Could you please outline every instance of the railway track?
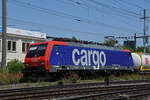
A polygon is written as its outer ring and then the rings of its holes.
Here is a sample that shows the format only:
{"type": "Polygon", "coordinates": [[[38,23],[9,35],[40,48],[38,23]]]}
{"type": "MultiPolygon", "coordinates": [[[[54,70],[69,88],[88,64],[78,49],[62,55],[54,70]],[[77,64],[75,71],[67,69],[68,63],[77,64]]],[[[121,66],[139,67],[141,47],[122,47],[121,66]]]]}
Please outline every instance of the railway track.
{"type": "MultiPolygon", "coordinates": [[[[38,87],[30,88],[16,89],[0,90],[0,100],[7,100],[26,99],[30,100],[31,99],[35,99],[37,100],[38,97],[38,99],[49,98],[49,99],[61,97],[60,99],[62,99],[62,97],[70,96],[74,95],[72,96],[86,95],[94,93],[94,94],[101,93],[106,93],[114,91],[125,91],[130,90],[128,91],[135,90],[138,86],[138,89],[144,89],[146,87],[148,89],[150,89],[150,81],[144,81],[144,84],[143,81],[139,81],[135,82],[131,81],[126,81],[122,82],[112,82],[112,86],[104,86],[104,83],[100,82],[101,83],[96,82],[98,83],[81,84],[69,85],[64,86],[46,87],[38,87]],[[137,84],[135,86],[135,83],[139,83],[137,84]],[[123,85],[120,85],[121,84],[123,85]]],[[[67,99],[66,97],[65,99],[67,99]]]]}
{"type": "Polygon", "coordinates": [[[145,84],[141,85],[133,86],[133,88],[130,86],[125,87],[127,88],[121,87],[119,88],[121,89],[118,89],[119,87],[118,88],[114,90],[110,89],[107,89],[107,91],[101,91],[101,93],[93,93],[93,92],[87,95],[82,95],[72,96],[65,98],[55,98],[55,100],[88,100],[86,99],[91,100],[149,100],[150,98],[150,86],[149,88],[148,84],[146,84],[148,85],[145,84]]]}

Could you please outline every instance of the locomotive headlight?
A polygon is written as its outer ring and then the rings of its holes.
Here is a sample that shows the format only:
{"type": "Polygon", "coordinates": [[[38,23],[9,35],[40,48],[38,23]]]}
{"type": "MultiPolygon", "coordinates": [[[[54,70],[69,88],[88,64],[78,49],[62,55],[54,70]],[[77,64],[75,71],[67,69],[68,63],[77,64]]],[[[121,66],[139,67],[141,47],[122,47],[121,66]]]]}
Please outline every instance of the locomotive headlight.
{"type": "Polygon", "coordinates": [[[25,64],[27,67],[30,66],[28,63],[25,64]]]}
{"type": "Polygon", "coordinates": [[[44,65],[44,62],[39,63],[42,65],[44,65]]]}

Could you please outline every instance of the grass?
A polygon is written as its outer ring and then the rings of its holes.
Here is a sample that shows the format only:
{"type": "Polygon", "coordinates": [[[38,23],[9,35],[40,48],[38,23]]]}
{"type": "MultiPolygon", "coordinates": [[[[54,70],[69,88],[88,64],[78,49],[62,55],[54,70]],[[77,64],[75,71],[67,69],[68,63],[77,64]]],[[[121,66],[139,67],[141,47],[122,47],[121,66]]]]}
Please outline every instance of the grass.
{"type": "MultiPolygon", "coordinates": [[[[94,79],[81,80],[83,79],[78,75],[75,73],[68,75],[62,78],[62,79],[55,82],[47,82],[39,81],[34,85],[39,86],[50,86],[63,85],[73,83],[80,83],[95,82],[103,82],[105,78],[106,77],[99,76],[94,79]]],[[[19,72],[20,73],[10,73],[8,69],[6,68],[1,68],[0,66],[0,85],[15,84],[20,83],[20,80],[23,76],[23,74],[19,72]]],[[[114,75],[112,75],[108,78],[110,78],[110,81],[114,81],[129,80],[150,80],[150,75],[139,75],[138,73],[135,73],[131,74],[126,74],[118,76],[114,75]]],[[[29,82],[24,85],[21,87],[30,87],[30,83],[31,84],[33,83],[29,82]]]]}
{"type": "Polygon", "coordinates": [[[119,76],[111,75],[110,78],[112,81],[115,80],[121,81],[122,80],[150,80],[150,75],[139,75],[138,73],[134,73],[132,74],[127,74],[119,76]]]}
{"type": "MultiPolygon", "coordinates": [[[[104,80],[105,78],[101,76],[97,77],[96,79],[82,80],[81,79],[78,75],[73,73],[73,74],[67,76],[63,78],[62,79],[55,82],[44,82],[40,81],[39,80],[38,85],[45,86],[50,86],[63,85],[75,83],[80,83],[95,82],[104,82],[104,80]]],[[[133,80],[150,80],[150,75],[141,75],[134,73],[133,74],[127,75],[127,74],[119,76],[112,75],[109,77],[111,81],[118,81],[133,80]]]]}
{"type": "Polygon", "coordinates": [[[24,68],[24,64],[17,60],[13,60],[9,62],[8,62],[6,67],[1,67],[0,65],[0,85],[11,84],[15,84],[20,82],[20,80],[23,76],[22,71],[24,68]]]}
{"type": "MultiPolygon", "coordinates": [[[[3,74],[1,72],[0,77],[0,85],[5,84],[16,84],[15,87],[18,88],[36,87],[41,86],[50,86],[65,85],[75,83],[86,83],[91,82],[89,83],[94,82],[104,82],[104,77],[100,76],[95,79],[83,80],[76,74],[72,74],[67,76],[67,77],[62,78],[62,79],[55,82],[50,82],[38,81],[35,83],[30,82],[17,85],[18,82],[19,84],[19,81],[22,76],[22,74],[20,73],[17,74],[13,73],[8,73],[4,71],[3,74]]],[[[141,75],[134,73],[133,74],[127,75],[128,74],[124,75],[117,76],[115,75],[111,75],[110,78],[111,81],[119,81],[123,80],[121,81],[130,80],[150,80],[150,75],[141,75]]],[[[0,89],[12,88],[15,86],[11,85],[7,85],[4,87],[0,87],[0,89]]]]}
{"type": "Polygon", "coordinates": [[[23,76],[22,73],[1,73],[0,76],[0,85],[11,84],[15,84],[20,82],[20,80],[22,77],[23,76]]]}
{"type": "Polygon", "coordinates": [[[0,68],[0,85],[13,84],[19,83],[21,78],[23,77],[23,74],[21,72],[15,73],[11,73],[9,69],[6,67],[5,68],[1,67],[0,68]]]}

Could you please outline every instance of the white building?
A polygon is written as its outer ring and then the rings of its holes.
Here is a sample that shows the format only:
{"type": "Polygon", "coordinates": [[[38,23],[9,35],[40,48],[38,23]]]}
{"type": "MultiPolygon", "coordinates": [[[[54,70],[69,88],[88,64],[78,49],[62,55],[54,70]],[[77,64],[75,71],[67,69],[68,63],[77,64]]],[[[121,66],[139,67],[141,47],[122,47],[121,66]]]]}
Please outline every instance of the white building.
{"type": "MultiPolygon", "coordinates": [[[[25,55],[27,51],[27,49],[30,43],[34,43],[46,41],[46,33],[31,31],[24,30],[20,29],[12,28],[7,27],[7,40],[6,38],[7,44],[6,42],[7,48],[6,46],[7,53],[6,62],[8,62],[14,59],[16,59],[22,62],[24,62],[25,55]]],[[[2,51],[2,29],[0,26],[0,61],[1,63],[2,51]]]]}

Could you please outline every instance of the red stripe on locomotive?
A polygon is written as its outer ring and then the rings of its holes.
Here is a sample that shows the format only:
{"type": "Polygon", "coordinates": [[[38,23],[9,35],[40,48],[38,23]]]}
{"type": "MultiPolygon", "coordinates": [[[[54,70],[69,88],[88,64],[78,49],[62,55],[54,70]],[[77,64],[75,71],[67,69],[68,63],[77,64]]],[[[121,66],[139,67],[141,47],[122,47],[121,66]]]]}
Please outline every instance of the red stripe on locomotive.
{"type": "Polygon", "coordinates": [[[51,72],[50,60],[49,62],[51,55],[52,49],[54,46],[55,45],[67,45],[67,43],[66,42],[52,41],[51,41],[49,46],[48,47],[46,51],[47,51],[47,56],[46,54],[44,55],[48,57],[46,57],[47,59],[46,69],[50,68],[49,69],[49,72],[51,72]]]}
{"type": "Polygon", "coordinates": [[[30,46],[44,44],[48,44],[45,51],[45,55],[43,56],[35,57],[27,58],[27,54],[26,53],[25,62],[25,66],[28,67],[34,67],[32,66],[36,67],[41,65],[39,64],[43,61],[45,65],[45,69],[48,70],[50,71],[48,72],[51,72],[50,59],[52,50],[55,44],[56,45],[67,45],[67,43],[66,42],[54,41],[46,41],[48,42],[34,43],[30,44],[28,50],[29,51],[30,46]],[[37,63],[32,63],[30,62],[35,62],[33,61],[35,58],[36,62],[37,63]],[[26,66],[26,64],[29,64],[31,66],[26,66]]]}

